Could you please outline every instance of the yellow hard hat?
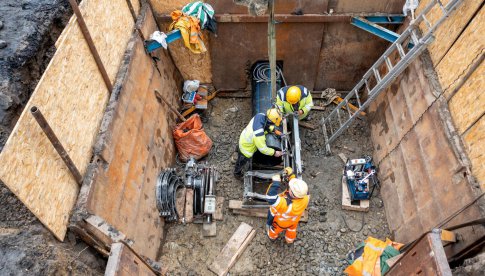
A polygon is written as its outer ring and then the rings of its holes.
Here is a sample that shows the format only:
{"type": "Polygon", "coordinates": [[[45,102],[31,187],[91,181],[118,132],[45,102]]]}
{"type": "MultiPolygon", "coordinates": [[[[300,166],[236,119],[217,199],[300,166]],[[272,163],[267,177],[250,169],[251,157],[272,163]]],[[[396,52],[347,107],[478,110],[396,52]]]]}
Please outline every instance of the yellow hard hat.
{"type": "Polygon", "coordinates": [[[272,109],[268,109],[266,114],[268,119],[272,122],[277,126],[281,125],[282,117],[279,111],[275,108],[270,108],[272,109]]]}
{"type": "Polygon", "coordinates": [[[302,180],[297,178],[294,178],[289,181],[289,186],[290,190],[294,196],[298,198],[302,198],[306,195],[308,194],[308,187],[305,181],[302,180]]]}
{"type": "Polygon", "coordinates": [[[301,89],[297,86],[292,86],[287,90],[286,95],[286,101],[293,105],[299,102],[301,98],[301,89]]]}

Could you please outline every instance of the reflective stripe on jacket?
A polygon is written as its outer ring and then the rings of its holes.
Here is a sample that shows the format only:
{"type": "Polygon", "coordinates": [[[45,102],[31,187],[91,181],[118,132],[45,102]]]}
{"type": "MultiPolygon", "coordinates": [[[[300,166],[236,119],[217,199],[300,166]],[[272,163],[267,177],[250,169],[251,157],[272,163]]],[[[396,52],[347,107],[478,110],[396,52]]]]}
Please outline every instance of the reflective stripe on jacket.
{"type": "Polygon", "coordinates": [[[290,103],[286,101],[286,91],[292,86],[286,86],[278,90],[276,100],[276,105],[281,112],[285,114],[289,114],[294,112],[294,111],[301,110],[303,111],[303,114],[299,116],[299,119],[302,119],[306,117],[313,106],[313,102],[311,94],[309,90],[305,87],[301,85],[297,85],[301,91],[301,98],[298,104],[298,109],[296,110],[294,108],[290,103]]]}
{"type": "Polygon", "coordinates": [[[273,156],[275,151],[274,149],[270,148],[266,145],[266,141],[265,134],[269,129],[270,125],[267,121],[266,114],[260,113],[254,116],[251,120],[247,126],[242,132],[240,136],[239,143],[239,149],[242,154],[250,159],[257,150],[266,155],[273,156]]]}
{"type": "Polygon", "coordinates": [[[309,194],[302,198],[295,198],[291,199],[287,191],[284,192],[278,195],[277,193],[280,187],[280,181],[273,178],[273,182],[269,188],[267,194],[268,198],[267,201],[271,204],[270,209],[270,214],[274,217],[273,221],[277,223],[279,227],[286,229],[293,226],[298,224],[309,202],[309,194]]]}

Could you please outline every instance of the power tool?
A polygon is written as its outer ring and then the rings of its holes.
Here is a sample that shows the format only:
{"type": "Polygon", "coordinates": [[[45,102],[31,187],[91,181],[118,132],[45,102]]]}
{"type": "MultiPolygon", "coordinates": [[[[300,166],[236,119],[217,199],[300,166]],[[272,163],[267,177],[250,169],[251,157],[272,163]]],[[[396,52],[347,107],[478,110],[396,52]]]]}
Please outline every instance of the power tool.
{"type": "Polygon", "coordinates": [[[358,159],[349,159],[346,164],[344,168],[344,175],[346,178],[348,188],[350,196],[352,201],[357,200],[365,200],[370,198],[375,187],[379,185],[377,177],[377,168],[373,165],[371,156],[365,156],[358,159]]]}

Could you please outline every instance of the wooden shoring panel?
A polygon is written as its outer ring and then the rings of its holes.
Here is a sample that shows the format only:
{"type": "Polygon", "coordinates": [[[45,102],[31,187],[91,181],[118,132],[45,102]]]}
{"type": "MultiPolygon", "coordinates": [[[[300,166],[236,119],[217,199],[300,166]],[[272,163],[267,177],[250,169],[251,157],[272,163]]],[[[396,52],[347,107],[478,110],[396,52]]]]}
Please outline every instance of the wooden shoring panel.
{"type": "Polygon", "coordinates": [[[105,276],[128,276],[132,275],[147,276],[153,276],[157,275],[148,265],[133,252],[129,247],[122,243],[114,243],[111,248],[109,257],[105,272],[105,276]]]}
{"type": "Polygon", "coordinates": [[[449,102],[449,106],[450,112],[458,132],[461,135],[475,123],[485,112],[485,94],[484,90],[485,84],[485,63],[482,63],[471,75],[465,83],[451,99],[449,102]]]}
{"type": "Polygon", "coordinates": [[[482,116],[480,120],[473,125],[468,132],[467,132],[462,136],[465,144],[466,149],[472,164],[472,170],[473,174],[479,183],[482,191],[485,191],[485,132],[485,116],[482,116]]]}
{"type": "MultiPolygon", "coordinates": [[[[76,200],[79,188],[63,162],[29,112],[30,108],[35,105],[41,109],[44,115],[80,172],[84,173],[92,155],[92,148],[109,95],[95,62],[77,24],[71,21],[72,25],[68,29],[58,45],[58,49],[48,66],[18,121],[0,156],[0,178],[59,240],[63,240],[66,232],[69,214],[76,200]]],[[[133,20],[125,0],[102,1],[98,0],[84,0],[81,7],[90,32],[109,76],[113,81],[118,70],[128,41],[132,33],[133,20]]]]}
{"type": "MultiPolygon", "coordinates": [[[[146,54],[143,43],[138,34],[134,33],[126,54],[122,75],[115,86],[115,94],[110,103],[95,147],[96,159],[101,163],[90,177],[91,183],[86,194],[87,199],[83,202],[78,202],[78,209],[82,212],[99,216],[133,242],[132,248],[138,253],[155,260],[163,234],[164,222],[156,208],[155,189],[158,174],[162,169],[171,166],[175,153],[170,127],[174,125],[174,117],[165,105],[158,103],[154,91],[159,90],[162,96],[173,106],[177,106],[180,77],[166,50],[153,53],[159,60],[157,64],[160,74],[150,56],[146,54]]],[[[144,7],[138,20],[139,27],[145,35],[158,29],[149,7],[144,7]]]]}
{"type": "MultiPolygon", "coordinates": [[[[457,9],[435,32],[435,40],[428,47],[432,60],[435,66],[439,64],[441,60],[447,53],[454,44],[456,40],[460,35],[472,17],[483,2],[482,0],[465,0],[457,9]]],[[[440,10],[438,4],[431,11],[427,17],[430,22],[436,22],[441,17],[442,13],[440,10]]],[[[415,12],[417,16],[432,0],[422,0],[420,3],[418,8],[415,12]]],[[[420,30],[427,30],[425,22],[420,24],[420,30]]],[[[450,1],[442,1],[444,5],[450,1]]]]}
{"type": "MultiPolygon", "coordinates": [[[[482,7],[450,49],[443,58],[439,64],[435,68],[446,97],[448,100],[452,96],[455,89],[460,84],[462,79],[467,76],[468,71],[474,69],[473,64],[485,55],[485,7],[482,7]]],[[[474,94],[477,98],[481,93],[483,96],[483,86],[477,89],[474,94]]],[[[483,80],[485,77],[483,74],[479,78],[483,80]]]]}

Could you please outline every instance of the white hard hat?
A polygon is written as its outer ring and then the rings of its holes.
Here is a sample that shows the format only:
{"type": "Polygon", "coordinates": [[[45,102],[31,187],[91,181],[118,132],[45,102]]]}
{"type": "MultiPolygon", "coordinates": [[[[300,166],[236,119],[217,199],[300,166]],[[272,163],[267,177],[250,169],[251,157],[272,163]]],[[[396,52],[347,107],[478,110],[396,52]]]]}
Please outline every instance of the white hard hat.
{"type": "Polygon", "coordinates": [[[289,187],[294,196],[298,198],[302,198],[306,195],[308,194],[308,187],[305,181],[295,178],[289,181],[289,187]]]}

